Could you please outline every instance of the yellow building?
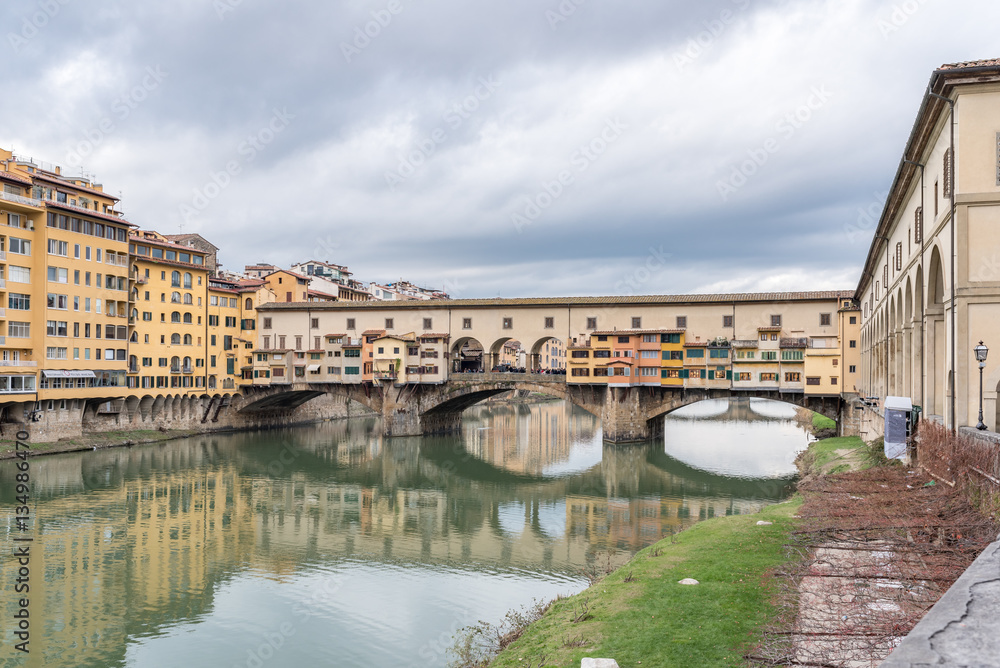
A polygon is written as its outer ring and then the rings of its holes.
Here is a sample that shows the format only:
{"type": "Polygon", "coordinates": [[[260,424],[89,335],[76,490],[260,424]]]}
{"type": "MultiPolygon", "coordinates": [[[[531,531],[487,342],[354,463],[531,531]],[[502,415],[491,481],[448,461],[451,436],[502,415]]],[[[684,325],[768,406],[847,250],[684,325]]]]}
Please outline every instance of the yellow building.
{"type": "MultiPolygon", "coordinates": [[[[170,241],[156,232],[142,231],[130,236],[130,250],[133,254],[132,262],[135,332],[129,359],[129,386],[136,395],[148,394],[142,390],[169,389],[171,394],[204,393],[207,383],[206,357],[208,332],[207,309],[209,272],[205,265],[205,252],[170,241]]],[[[238,319],[239,306],[232,310],[238,319]]]]}
{"type": "MultiPolygon", "coordinates": [[[[130,225],[114,208],[118,200],[84,177],[64,177],[59,167],[43,167],[0,149],[0,292],[6,293],[0,306],[0,394],[21,402],[37,398],[39,403],[24,403],[25,414],[36,408],[44,413],[50,411],[83,410],[86,399],[116,399],[124,396],[128,332],[128,237],[130,225]]],[[[98,409],[117,410],[116,403],[98,409]]]]}

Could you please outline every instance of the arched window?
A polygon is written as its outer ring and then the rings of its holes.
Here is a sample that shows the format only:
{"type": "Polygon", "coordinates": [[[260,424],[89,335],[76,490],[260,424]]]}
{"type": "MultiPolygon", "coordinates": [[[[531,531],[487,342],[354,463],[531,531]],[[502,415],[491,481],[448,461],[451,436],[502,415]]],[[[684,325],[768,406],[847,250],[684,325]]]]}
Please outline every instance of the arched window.
{"type": "Polygon", "coordinates": [[[186,370],[190,370],[191,366],[191,357],[184,357],[183,362],[183,366],[186,370]]]}
{"type": "Polygon", "coordinates": [[[179,312],[175,311],[171,313],[171,322],[174,323],[180,323],[181,321],[181,316],[179,312]]]}
{"type": "Polygon", "coordinates": [[[252,298],[247,297],[245,301],[245,310],[249,311],[253,309],[253,303],[252,298]]]}
{"type": "Polygon", "coordinates": [[[138,310],[134,307],[131,311],[131,315],[130,316],[132,320],[136,320],[138,317],[138,310]]]}
{"type": "Polygon", "coordinates": [[[184,282],[183,287],[187,289],[191,289],[192,285],[192,274],[189,272],[184,272],[184,282]]]}
{"type": "Polygon", "coordinates": [[[129,341],[133,343],[137,343],[138,341],[138,333],[135,331],[133,331],[129,339],[129,341]]]}
{"type": "Polygon", "coordinates": [[[214,376],[210,376],[208,380],[208,388],[211,389],[215,389],[216,387],[216,377],[214,376]]]}
{"type": "Polygon", "coordinates": [[[171,303],[181,303],[181,297],[180,293],[175,291],[171,293],[171,303]]]}
{"type": "Polygon", "coordinates": [[[171,340],[170,340],[172,345],[179,345],[181,341],[181,339],[180,334],[174,332],[171,336],[171,340]]]}
{"type": "Polygon", "coordinates": [[[171,287],[180,287],[181,284],[180,279],[180,271],[173,271],[171,274],[171,287]]]}
{"type": "Polygon", "coordinates": [[[191,345],[192,343],[192,336],[189,334],[185,334],[183,338],[183,344],[186,345],[191,345]]]}
{"type": "Polygon", "coordinates": [[[134,355],[129,355],[129,368],[131,372],[135,372],[138,367],[138,358],[134,355]]]}
{"type": "Polygon", "coordinates": [[[171,371],[178,372],[180,368],[180,358],[177,356],[173,356],[171,359],[171,371]]]}
{"type": "Polygon", "coordinates": [[[189,293],[184,293],[183,303],[189,305],[193,303],[192,299],[192,295],[189,293]]]}
{"type": "Polygon", "coordinates": [[[192,314],[190,313],[184,313],[183,318],[183,322],[186,324],[191,324],[192,322],[192,314]]]}

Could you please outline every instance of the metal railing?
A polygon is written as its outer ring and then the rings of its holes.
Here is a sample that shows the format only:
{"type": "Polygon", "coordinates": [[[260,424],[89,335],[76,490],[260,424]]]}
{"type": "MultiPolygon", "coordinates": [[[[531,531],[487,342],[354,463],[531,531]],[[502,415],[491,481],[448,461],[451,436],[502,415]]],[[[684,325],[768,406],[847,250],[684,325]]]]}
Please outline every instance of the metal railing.
{"type": "Polygon", "coordinates": [[[37,361],[17,360],[0,360],[0,367],[4,366],[19,367],[37,367],[37,361]]]}
{"type": "Polygon", "coordinates": [[[522,381],[549,383],[566,383],[566,374],[530,373],[516,373],[494,372],[485,373],[475,372],[451,372],[448,376],[449,380],[454,381],[487,382],[515,382],[522,381]]]}

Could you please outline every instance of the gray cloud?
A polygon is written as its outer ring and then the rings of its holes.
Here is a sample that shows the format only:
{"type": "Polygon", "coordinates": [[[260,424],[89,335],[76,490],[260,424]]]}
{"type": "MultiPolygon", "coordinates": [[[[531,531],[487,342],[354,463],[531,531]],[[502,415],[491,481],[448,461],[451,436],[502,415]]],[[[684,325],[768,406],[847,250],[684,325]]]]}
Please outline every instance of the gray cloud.
{"type": "Polygon", "coordinates": [[[315,256],[348,265],[365,281],[404,278],[448,288],[462,296],[608,294],[636,291],[626,280],[662,244],[671,261],[641,286],[642,292],[683,292],[708,289],[852,288],[871,237],[844,231],[889,185],[929,74],[941,63],[995,56],[990,18],[997,10],[984,0],[891,2],[847,0],[673,2],[573,0],[514,0],[502,3],[460,3],[453,0],[371,0],[344,2],[236,0],[85,4],[76,0],[18,1],[4,4],[9,102],[0,111],[3,146],[76,170],[84,169],[122,197],[131,222],[165,232],[198,231],[223,248],[223,262],[232,269],[262,259],[284,264],[315,256]]]}

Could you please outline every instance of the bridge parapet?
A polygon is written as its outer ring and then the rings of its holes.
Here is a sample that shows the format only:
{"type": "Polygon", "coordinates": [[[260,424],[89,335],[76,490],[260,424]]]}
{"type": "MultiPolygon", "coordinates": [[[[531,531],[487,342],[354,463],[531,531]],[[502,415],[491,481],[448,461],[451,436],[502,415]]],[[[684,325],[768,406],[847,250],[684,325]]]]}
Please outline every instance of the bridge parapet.
{"type": "Polygon", "coordinates": [[[566,385],[566,376],[562,374],[524,373],[488,372],[484,373],[453,373],[449,375],[449,382],[473,382],[477,383],[490,382],[548,383],[566,385]]]}

